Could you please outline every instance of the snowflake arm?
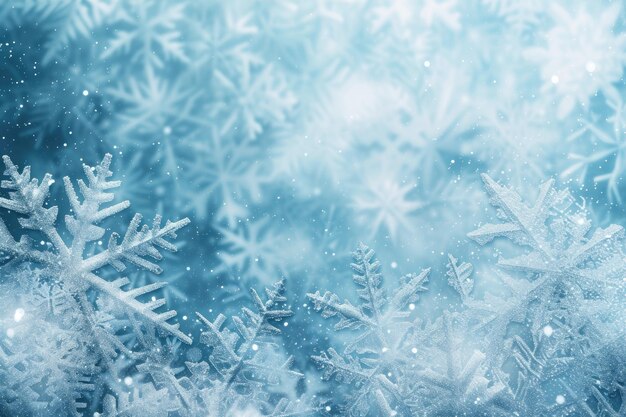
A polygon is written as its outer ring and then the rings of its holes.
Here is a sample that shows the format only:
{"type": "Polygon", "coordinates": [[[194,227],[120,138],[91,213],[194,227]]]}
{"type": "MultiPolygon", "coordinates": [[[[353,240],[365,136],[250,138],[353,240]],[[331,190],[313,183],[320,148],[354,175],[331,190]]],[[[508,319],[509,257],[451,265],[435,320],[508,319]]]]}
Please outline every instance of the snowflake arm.
{"type": "Polygon", "coordinates": [[[464,302],[469,298],[474,286],[474,281],[472,277],[473,266],[469,263],[465,262],[458,264],[458,260],[450,254],[448,254],[448,259],[449,259],[447,275],[449,284],[460,294],[464,302]]]}
{"type": "Polygon", "coordinates": [[[313,361],[319,365],[323,371],[323,377],[328,380],[332,378],[333,376],[339,381],[347,383],[358,383],[368,379],[371,377],[371,373],[364,371],[358,361],[349,356],[346,358],[342,357],[335,349],[329,348],[327,352],[323,352],[318,356],[312,356],[313,361]]]}
{"type": "Polygon", "coordinates": [[[481,175],[488,192],[492,198],[492,204],[501,210],[506,218],[511,221],[500,224],[488,224],[467,235],[482,246],[499,236],[505,236],[515,240],[518,234],[523,234],[528,239],[524,242],[537,250],[543,252],[546,256],[551,257],[546,237],[540,233],[542,229],[537,227],[540,222],[544,222],[548,215],[549,206],[552,202],[554,180],[550,180],[541,185],[539,195],[534,206],[529,209],[524,206],[519,195],[513,191],[498,184],[486,174],[481,175]]]}
{"type": "Polygon", "coordinates": [[[378,325],[355,306],[347,300],[342,303],[337,295],[330,292],[326,292],[322,296],[318,290],[316,293],[310,293],[306,295],[313,301],[315,310],[322,312],[322,318],[328,318],[338,316],[341,320],[334,325],[335,330],[352,329],[357,329],[361,327],[375,328],[378,325]]]}

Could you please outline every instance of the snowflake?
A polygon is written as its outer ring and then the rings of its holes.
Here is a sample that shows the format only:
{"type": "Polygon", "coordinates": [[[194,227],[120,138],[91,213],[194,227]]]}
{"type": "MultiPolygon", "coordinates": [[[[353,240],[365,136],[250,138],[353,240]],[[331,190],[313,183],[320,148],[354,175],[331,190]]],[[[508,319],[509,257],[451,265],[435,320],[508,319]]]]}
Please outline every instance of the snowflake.
{"type": "MultiPolygon", "coordinates": [[[[116,0],[86,0],[72,1],[63,0],[58,2],[52,1],[51,4],[57,3],[60,9],[55,13],[60,15],[47,21],[53,22],[55,27],[49,29],[53,35],[46,45],[46,51],[41,62],[45,65],[49,64],[54,60],[58,60],[60,55],[67,54],[67,47],[78,40],[83,40],[88,39],[96,30],[101,27],[119,12],[120,1],[116,0]]],[[[48,3],[44,1],[42,4],[48,3]]]]}
{"type": "Polygon", "coordinates": [[[544,3],[540,0],[529,0],[525,1],[511,0],[481,0],[487,8],[501,17],[519,33],[525,33],[535,28],[541,21],[543,17],[543,9],[544,3]]]}
{"type": "Polygon", "coordinates": [[[370,233],[369,238],[373,239],[382,231],[386,231],[394,242],[397,238],[400,230],[412,230],[415,215],[429,206],[429,203],[416,198],[417,184],[406,180],[406,167],[400,158],[387,159],[387,153],[382,157],[376,157],[365,160],[364,166],[377,166],[375,173],[365,169],[359,169],[358,172],[363,172],[355,182],[360,185],[355,186],[350,207],[355,214],[357,219],[370,233]]]}
{"type": "MultiPolygon", "coordinates": [[[[76,337],[76,334],[84,330],[79,321],[69,326],[57,325],[44,319],[45,315],[37,316],[38,308],[22,300],[21,307],[15,309],[16,313],[10,320],[0,321],[0,326],[6,333],[0,337],[0,383],[3,387],[0,397],[0,414],[12,415],[21,409],[44,416],[46,411],[62,413],[67,412],[74,416],[87,406],[87,401],[95,387],[91,377],[98,373],[99,369],[91,360],[91,350],[88,344],[76,337]]],[[[2,302],[14,308],[13,300],[8,297],[3,297],[2,302]]],[[[3,287],[3,292],[11,289],[3,287]]]]}
{"type": "Polygon", "coordinates": [[[260,62],[260,58],[252,50],[252,43],[254,36],[258,34],[258,30],[253,21],[252,14],[240,15],[228,10],[221,10],[217,11],[211,8],[207,10],[205,6],[200,4],[196,6],[199,10],[193,10],[194,13],[200,13],[200,19],[191,21],[192,37],[190,43],[193,59],[190,64],[189,70],[193,73],[199,75],[207,73],[212,77],[218,74],[223,77],[231,76],[251,64],[260,62]],[[212,22],[208,26],[206,22],[212,22]]]}
{"type": "Polygon", "coordinates": [[[215,73],[216,82],[219,86],[220,96],[224,102],[220,105],[220,112],[225,121],[224,124],[242,132],[243,136],[249,140],[254,139],[261,134],[266,126],[279,125],[286,121],[287,116],[296,103],[296,99],[288,88],[287,83],[283,80],[280,72],[271,65],[257,65],[247,64],[233,76],[229,77],[221,73],[215,73]]]}
{"type": "Polygon", "coordinates": [[[569,140],[574,140],[584,136],[590,136],[593,147],[590,152],[583,154],[572,152],[568,154],[568,159],[573,161],[571,165],[561,173],[561,177],[568,178],[578,172],[579,182],[584,183],[590,172],[596,172],[599,167],[603,172],[599,173],[593,177],[595,183],[606,182],[609,201],[616,201],[621,203],[620,184],[622,176],[626,167],[624,167],[626,154],[624,143],[626,116],[622,99],[609,99],[607,103],[613,114],[606,119],[606,123],[598,122],[583,121],[583,129],[570,136],[569,140]],[[604,164],[608,164],[611,168],[609,172],[605,172],[604,164]]]}
{"type": "Polygon", "coordinates": [[[590,288],[597,286],[609,288],[620,284],[620,277],[624,270],[620,263],[623,257],[619,249],[619,243],[623,236],[623,227],[614,224],[589,234],[591,226],[584,210],[575,210],[577,206],[572,207],[574,201],[568,191],[555,191],[554,180],[550,180],[541,185],[536,203],[531,207],[526,206],[519,195],[513,191],[498,184],[484,173],[482,177],[491,198],[491,202],[498,210],[498,217],[506,222],[499,224],[488,224],[467,235],[478,243],[483,245],[500,236],[508,238],[518,245],[531,248],[529,253],[508,259],[501,258],[497,263],[504,268],[539,275],[540,281],[563,281],[582,288],[590,288]]]}
{"type": "Polygon", "coordinates": [[[530,410],[546,409],[546,397],[556,388],[547,386],[557,384],[573,396],[581,396],[579,401],[558,404],[556,408],[571,410],[587,410],[582,387],[570,385],[590,380],[585,364],[594,363],[591,367],[597,369],[597,351],[604,351],[613,344],[612,338],[599,336],[598,329],[605,327],[611,329],[621,319],[614,312],[614,306],[619,305],[623,292],[624,256],[621,250],[623,227],[613,225],[590,232],[591,226],[583,206],[576,206],[569,192],[555,190],[552,179],[541,186],[536,203],[530,207],[526,206],[519,195],[510,189],[501,186],[484,174],[483,179],[502,223],[485,225],[467,235],[482,245],[497,237],[506,237],[516,244],[530,250],[525,254],[510,258],[501,257],[497,264],[512,274],[522,273],[525,278],[501,275],[507,289],[495,297],[486,295],[482,301],[472,295],[466,303],[469,317],[487,317],[479,320],[481,328],[492,328],[487,333],[487,353],[492,363],[504,365],[505,352],[509,352],[519,368],[516,378],[515,396],[518,401],[526,403],[530,410]],[[515,324],[526,324],[517,328],[515,324]]]}
{"type": "Polygon", "coordinates": [[[67,244],[57,226],[58,206],[45,207],[50,187],[55,182],[48,173],[40,182],[30,177],[30,167],[25,167],[21,174],[7,155],[3,157],[6,168],[5,174],[11,178],[2,182],[2,188],[10,190],[8,198],[0,198],[0,206],[16,214],[20,225],[26,231],[38,232],[43,238],[41,250],[35,247],[29,235],[25,234],[16,242],[4,223],[0,220],[0,249],[18,260],[29,261],[42,266],[49,275],[53,275],[62,287],[76,298],[81,309],[88,312],[93,310],[86,294],[92,289],[104,296],[113,298],[131,315],[139,317],[146,322],[178,337],[185,342],[191,342],[190,338],[179,330],[177,324],[171,324],[166,321],[175,316],[176,311],[155,312],[164,304],[163,300],[155,299],[146,303],[137,298],[150,293],[163,286],[159,283],[128,290],[121,289],[131,282],[126,276],[109,282],[96,273],[108,265],[119,271],[124,271],[127,262],[156,274],[161,274],[161,268],[146,257],[158,260],[162,258],[159,248],[174,252],[177,248],[165,239],[176,237],[176,232],[189,223],[188,218],[161,226],[161,216],[156,216],[152,227],[141,225],[142,215],[136,214],[132,219],[120,243],[118,233],[111,233],[106,249],[84,256],[94,242],[99,246],[106,231],[97,224],[131,206],[127,200],[101,209],[101,205],[110,202],[115,196],[107,190],[120,186],[120,182],[106,180],[113,174],[109,170],[112,156],[108,154],[96,168],[83,165],[88,182],[77,181],[83,198],[82,203],[69,177],[64,178],[65,189],[72,211],[65,218],[66,230],[72,237],[71,244],[67,244]]]}
{"type": "Polygon", "coordinates": [[[543,180],[554,164],[551,157],[550,150],[557,146],[560,133],[550,126],[550,120],[546,117],[544,109],[535,103],[525,103],[521,105],[506,105],[496,109],[491,106],[487,106],[487,110],[483,111],[480,124],[481,128],[479,133],[469,142],[465,142],[462,146],[463,153],[467,155],[473,154],[488,167],[489,173],[497,179],[505,180],[517,189],[526,191],[530,184],[543,180]]]}
{"type": "Polygon", "coordinates": [[[213,126],[209,130],[205,139],[195,141],[191,147],[195,155],[199,155],[188,168],[185,177],[194,185],[182,191],[185,200],[191,203],[195,214],[199,219],[213,218],[215,225],[227,224],[229,228],[235,228],[239,219],[245,218],[249,213],[249,204],[261,202],[261,188],[268,180],[267,167],[254,157],[260,152],[260,143],[254,144],[246,144],[241,142],[237,136],[213,126]]]}
{"type": "Polygon", "coordinates": [[[556,94],[558,102],[557,114],[560,119],[570,114],[577,102],[586,107],[589,103],[589,99],[599,91],[612,95],[616,94],[614,83],[620,80],[626,60],[626,56],[623,52],[626,46],[626,34],[615,32],[614,27],[621,12],[621,5],[617,3],[602,10],[598,16],[582,8],[573,13],[556,4],[551,5],[551,15],[554,21],[554,27],[545,34],[545,45],[528,48],[525,52],[526,58],[541,66],[541,76],[544,82],[544,92],[552,91],[556,94]]]}
{"type": "Polygon", "coordinates": [[[97,405],[104,385],[114,390],[118,376],[127,372],[128,364],[138,360],[156,343],[154,336],[151,343],[146,342],[154,329],[159,329],[191,344],[191,339],[168,321],[176,315],[175,311],[157,311],[166,301],[156,297],[155,291],[165,285],[159,282],[124,290],[131,281],[125,277],[109,280],[114,273],[107,265],[118,271],[125,270],[127,262],[154,274],[161,274],[161,268],[148,257],[159,261],[162,257],[159,249],[176,252],[176,247],[166,239],[176,237],[176,232],[190,222],[186,219],[161,225],[161,217],[157,215],[152,227],[141,226],[141,215],[135,214],[121,241],[117,233],[111,233],[106,249],[101,249],[105,229],[99,225],[129,207],[130,203],[125,201],[103,207],[115,197],[109,190],[120,186],[120,181],[109,181],[111,157],[108,153],[95,168],[83,165],[87,181],[79,180],[78,185],[83,198],[82,202],[68,176],[63,179],[71,212],[65,216],[65,231],[57,226],[58,207],[46,204],[54,179],[48,174],[40,181],[31,178],[30,166],[20,171],[7,156],[3,157],[9,179],[1,182],[2,188],[9,190],[8,198],[0,197],[0,206],[14,214],[23,231],[19,240],[14,239],[4,221],[0,219],[0,248],[6,255],[5,273],[10,279],[3,283],[3,304],[17,312],[12,323],[0,323],[5,332],[0,339],[0,358],[4,365],[0,377],[12,389],[0,396],[0,409],[6,408],[12,414],[19,406],[39,414],[44,409],[59,415],[78,415],[83,409],[90,410],[97,405]],[[66,236],[71,236],[71,243],[67,243],[66,236]],[[35,245],[34,238],[41,241],[35,245]]]}
{"type": "Polygon", "coordinates": [[[242,222],[234,231],[222,226],[218,230],[223,236],[218,256],[222,263],[220,270],[224,269],[231,272],[232,276],[238,278],[242,276],[266,282],[277,275],[282,276],[286,275],[304,261],[308,248],[307,241],[294,234],[276,230],[269,219],[262,219],[255,221],[242,222]]]}
{"type": "Polygon", "coordinates": [[[465,341],[454,334],[452,320],[453,316],[445,311],[443,316],[429,330],[429,340],[423,340],[419,338],[413,342],[427,345],[433,342],[436,346],[425,360],[428,364],[426,369],[417,371],[417,385],[423,385],[418,389],[425,399],[425,415],[466,415],[489,416],[504,416],[515,415],[515,404],[507,385],[498,378],[497,374],[493,376],[486,361],[486,355],[478,350],[471,351],[468,356],[465,352],[464,346],[465,341]]]}
{"type": "Polygon", "coordinates": [[[250,290],[256,311],[243,307],[243,316],[233,316],[234,330],[226,326],[226,317],[220,313],[212,322],[199,313],[196,313],[206,327],[200,341],[212,349],[208,362],[186,362],[192,375],[181,384],[191,386],[198,400],[202,402],[202,409],[216,412],[217,416],[233,415],[233,411],[253,408],[263,415],[290,415],[280,413],[291,410],[298,415],[308,415],[314,412],[316,408],[309,408],[303,400],[301,404],[289,402],[284,390],[291,391],[297,382],[303,375],[290,369],[294,358],[283,358],[275,341],[281,331],[277,325],[294,314],[283,305],[286,301],[284,281],[279,281],[269,288],[264,289],[268,300],[263,301],[255,290],[250,290]],[[283,392],[279,401],[273,403],[272,397],[283,392]]]}
{"type": "Polygon", "coordinates": [[[458,143],[473,136],[476,130],[468,119],[469,101],[468,96],[464,95],[459,96],[457,92],[461,84],[459,80],[463,78],[455,69],[445,71],[427,80],[423,88],[414,97],[415,102],[399,113],[397,117],[393,119],[393,124],[390,130],[392,136],[397,138],[399,149],[413,156],[418,177],[427,187],[435,184],[450,168],[451,161],[458,159],[459,151],[458,143]]]}
{"type": "Polygon", "coordinates": [[[334,326],[335,330],[357,330],[361,332],[349,343],[342,355],[332,348],[313,359],[323,370],[324,379],[330,380],[333,376],[350,391],[343,407],[350,416],[363,416],[375,410],[375,415],[391,416],[396,415],[411,416],[410,401],[407,390],[405,366],[407,352],[402,342],[405,334],[410,326],[408,319],[410,312],[406,307],[418,299],[418,292],[426,290],[422,285],[426,282],[429,270],[422,271],[419,275],[409,274],[401,279],[400,285],[389,298],[382,287],[382,277],[379,271],[380,263],[375,259],[373,251],[361,243],[354,253],[353,279],[358,288],[357,292],[361,305],[357,307],[347,300],[341,302],[336,294],[327,291],[323,296],[320,292],[306,294],[312,300],[315,310],[321,311],[324,318],[339,317],[339,322],[334,326]]]}
{"type": "Polygon", "coordinates": [[[136,63],[142,66],[157,68],[163,67],[166,61],[173,59],[184,62],[188,61],[188,57],[181,39],[182,35],[182,23],[184,18],[185,4],[181,2],[176,2],[157,0],[143,1],[127,0],[119,7],[119,11],[112,25],[116,28],[114,37],[109,40],[101,56],[104,59],[120,54],[130,54],[129,58],[131,63],[136,63]]]}
{"type": "Polygon", "coordinates": [[[180,81],[172,83],[165,77],[161,77],[154,69],[147,67],[141,77],[131,78],[126,82],[121,82],[116,86],[107,90],[108,97],[116,101],[119,109],[116,113],[118,120],[118,134],[125,140],[129,139],[138,144],[153,141],[155,137],[166,137],[172,135],[176,137],[185,137],[192,127],[208,125],[208,124],[196,115],[200,94],[183,85],[180,81]]]}

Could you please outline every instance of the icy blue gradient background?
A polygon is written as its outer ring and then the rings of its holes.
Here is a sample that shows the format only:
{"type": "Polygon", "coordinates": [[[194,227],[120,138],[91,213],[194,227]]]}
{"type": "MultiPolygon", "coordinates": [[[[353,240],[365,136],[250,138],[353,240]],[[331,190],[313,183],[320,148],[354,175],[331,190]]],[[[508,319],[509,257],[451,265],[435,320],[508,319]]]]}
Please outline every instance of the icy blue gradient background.
{"type": "MultiPolygon", "coordinates": [[[[21,166],[33,164],[35,175],[79,176],[82,162],[96,164],[107,151],[114,156],[113,169],[123,184],[117,198],[132,200],[133,210],[150,216],[155,210],[170,219],[189,217],[193,224],[181,234],[181,253],[165,261],[168,301],[183,315],[192,316],[194,311],[235,311],[248,290],[288,277],[288,294],[296,314],[286,332],[287,345],[302,369],[314,368],[306,357],[331,344],[329,326],[305,308],[305,292],[326,289],[350,295],[350,252],[360,240],[376,249],[388,279],[429,266],[442,277],[449,253],[472,261],[479,277],[483,262],[493,264],[498,252],[477,247],[465,237],[478,224],[494,217],[478,177],[484,171],[532,201],[540,182],[552,177],[571,189],[599,226],[623,222],[625,154],[624,67],[626,60],[625,8],[622,2],[480,0],[368,1],[344,0],[320,1],[26,0],[0,3],[0,150],[21,166]]],[[[444,279],[433,280],[425,297],[455,296],[444,279]]],[[[62,187],[56,187],[57,204],[63,204],[62,187]]],[[[433,316],[442,304],[432,303],[433,316]]]]}

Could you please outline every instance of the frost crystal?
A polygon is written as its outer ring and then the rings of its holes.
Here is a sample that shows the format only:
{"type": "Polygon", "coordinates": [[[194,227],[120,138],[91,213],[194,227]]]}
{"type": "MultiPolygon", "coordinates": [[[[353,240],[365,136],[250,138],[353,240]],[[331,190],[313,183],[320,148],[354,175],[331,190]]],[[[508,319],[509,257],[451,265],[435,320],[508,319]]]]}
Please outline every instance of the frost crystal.
{"type": "MultiPolygon", "coordinates": [[[[19,289],[27,295],[32,291],[32,297],[25,297],[13,335],[5,347],[0,343],[4,377],[17,390],[16,395],[27,401],[23,393],[40,391],[39,384],[57,401],[81,396],[81,392],[93,390],[89,376],[98,374],[97,367],[104,367],[114,376],[119,352],[130,357],[134,354],[127,345],[129,330],[133,328],[137,338],[155,328],[191,344],[191,338],[180,331],[178,325],[169,322],[177,313],[172,310],[158,310],[166,303],[154,293],[165,284],[158,282],[137,288],[123,289],[132,282],[126,277],[109,280],[112,270],[108,266],[119,272],[124,271],[128,263],[158,275],[162,269],[153,261],[162,259],[160,249],[176,252],[176,247],[166,239],[176,237],[176,232],[189,223],[188,219],[162,224],[161,217],[156,216],[152,227],[141,225],[142,216],[136,213],[122,237],[113,231],[110,235],[105,249],[98,249],[107,230],[99,224],[131,206],[128,200],[109,205],[115,196],[108,191],[120,185],[120,181],[109,181],[111,157],[108,153],[96,168],[83,166],[87,181],[79,180],[80,199],[69,177],[63,179],[71,213],[65,216],[65,231],[57,223],[58,207],[46,205],[54,179],[48,174],[40,181],[31,178],[31,168],[26,166],[21,173],[7,155],[3,157],[9,179],[2,181],[1,188],[9,190],[8,197],[0,197],[0,206],[14,214],[24,233],[16,241],[0,218],[0,250],[6,254],[4,267],[14,282],[3,282],[3,294],[19,289]],[[23,346],[33,341],[29,337],[36,339],[35,346],[23,346]],[[15,270],[10,269],[15,265],[25,265],[15,270]],[[23,357],[26,348],[32,353],[23,357]],[[46,318],[50,315],[57,319],[50,321],[46,318]],[[31,354],[41,348],[40,355],[31,354]]],[[[18,406],[9,392],[0,394],[0,403],[10,410],[18,406]]],[[[52,404],[50,410],[75,410],[87,406],[80,401],[69,406],[52,404]]]]}
{"type": "MultiPolygon", "coordinates": [[[[303,375],[290,369],[294,360],[290,357],[282,357],[276,342],[276,336],[282,333],[277,324],[294,314],[283,306],[286,301],[284,281],[278,281],[273,287],[265,289],[267,300],[263,301],[255,290],[250,290],[256,311],[246,308],[242,308],[242,316],[233,316],[234,331],[225,326],[226,318],[223,314],[219,314],[214,321],[210,321],[201,314],[197,313],[206,328],[201,337],[201,342],[213,349],[208,362],[186,363],[192,374],[191,380],[197,386],[211,387],[209,391],[202,396],[206,410],[215,410],[217,416],[227,416],[237,409],[243,409],[254,405],[255,409],[265,412],[273,408],[270,401],[272,393],[275,395],[294,386],[303,375]]],[[[284,397],[278,409],[287,408],[284,397]]]]}
{"type": "Polygon", "coordinates": [[[591,225],[583,210],[573,211],[574,201],[568,191],[555,191],[553,179],[541,185],[537,200],[532,207],[526,206],[519,195],[513,191],[496,183],[487,175],[483,174],[483,180],[492,199],[492,203],[498,210],[498,217],[505,222],[497,224],[487,224],[467,235],[482,246],[497,237],[506,237],[520,246],[529,248],[529,253],[508,259],[502,258],[497,262],[504,269],[538,275],[539,285],[557,282],[563,282],[585,289],[593,289],[605,292],[612,287],[621,285],[621,278],[626,271],[619,245],[624,233],[622,226],[612,224],[604,229],[600,228],[590,233],[591,225]]]}
{"type": "Polygon", "coordinates": [[[382,278],[379,261],[374,257],[374,251],[361,243],[354,253],[354,262],[351,266],[354,271],[353,280],[358,287],[357,292],[360,305],[356,306],[347,300],[341,301],[336,294],[329,292],[323,294],[319,292],[307,294],[314,304],[314,308],[322,313],[323,318],[337,317],[339,321],[334,326],[335,330],[356,330],[360,332],[347,346],[342,355],[332,348],[318,356],[313,356],[313,360],[323,369],[325,379],[335,378],[348,391],[345,405],[346,413],[352,416],[374,415],[385,416],[411,416],[410,400],[407,396],[407,381],[410,377],[404,366],[409,353],[403,343],[405,335],[410,326],[408,304],[417,300],[419,292],[426,290],[423,286],[427,279],[430,269],[423,270],[419,275],[407,274],[401,279],[400,285],[389,298],[382,286],[382,278]]]}
{"type": "Polygon", "coordinates": [[[2,157],[6,167],[5,174],[11,179],[2,181],[1,187],[10,190],[8,198],[0,198],[0,206],[18,215],[18,221],[23,229],[39,232],[46,239],[44,251],[34,248],[32,240],[25,234],[16,242],[0,218],[0,249],[18,259],[36,262],[58,277],[59,285],[80,302],[81,308],[89,311],[87,300],[87,291],[92,288],[103,294],[111,297],[125,307],[129,314],[133,314],[189,343],[191,339],[179,330],[177,325],[168,323],[169,319],[176,315],[175,311],[156,312],[155,310],[164,305],[163,299],[143,303],[137,298],[163,287],[158,283],[130,290],[121,289],[130,283],[129,278],[123,277],[110,282],[95,273],[108,264],[120,272],[126,269],[126,261],[156,274],[162,273],[162,269],[147,257],[159,260],[163,257],[158,249],[176,251],[176,247],[166,239],[176,237],[176,232],[189,223],[188,218],[174,222],[167,221],[163,227],[161,217],[156,215],[151,229],[148,225],[141,226],[142,216],[135,213],[120,243],[120,235],[114,232],[110,236],[106,250],[85,256],[86,249],[89,244],[102,238],[106,230],[97,224],[131,206],[130,201],[125,201],[101,208],[105,204],[113,200],[114,195],[106,191],[121,185],[119,181],[107,181],[112,174],[109,170],[112,156],[108,153],[96,168],[83,165],[88,182],[78,181],[80,191],[83,197],[82,203],[69,177],[63,179],[65,189],[73,214],[64,216],[67,230],[72,237],[71,244],[66,244],[57,226],[58,206],[45,207],[50,187],[55,181],[46,173],[40,184],[37,179],[31,179],[29,165],[20,173],[8,156],[2,157]]]}
{"type": "MultiPolygon", "coordinates": [[[[206,328],[199,341],[210,350],[208,361],[185,361],[186,371],[168,366],[164,366],[163,355],[154,353],[143,363],[136,368],[151,377],[157,388],[164,390],[160,395],[171,398],[170,405],[179,415],[193,417],[199,415],[207,415],[221,417],[241,414],[280,416],[313,414],[318,409],[304,398],[292,399],[296,394],[295,386],[304,375],[292,370],[293,359],[283,355],[277,343],[277,337],[281,332],[277,324],[294,314],[282,305],[286,302],[284,282],[280,281],[265,291],[268,300],[264,301],[255,290],[250,290],[256,311],[246,308],[242,308],[242,316],[232,316],[232,329],[226,325],[227,317],[220,313],[212,322],[197,312],[199,319],[206,328]]],[[[152,352],[162,352],[168,349],[152,347],[152,352]]],[[[125,399],[121,397],[119,405],[125,408],[125,399]]]]}
{"type": "Polygon", "coordinates": [[[486,329],[486,347],[491,363],[510,375],[516,400],[534,415],[569,415],[583,410],[590,416],[619,415],[605,396],[610,395],[623,405],[626,401],[620,380],[592,387],[611,373],[602,372],[604,361],[613,361],[615,349],[624,350],[615,345],[615,335],[603,332],[620,321],[619,305],[624,294],[624,277],[626,270],[622,248],[623,228],[615,224],[593,231],[584,206],[576,204],[568,191],[556,191],[553,179],[541,185],[535,205],[527,206],[518,194],[483,175],[483,179],[501,223],[484,225],[467,235],[482,246],[497,237],[504,237],[527,250],[525,254],[499,259],[498,265],[507,272],[501,279],[510,295],[499,298],[487,295],[481,300],[474,296],[466,302],[468,317],[487,316],[479,321],[479,333],[486,329]],[[554,405],[554,396],[563,391],[569,394],[554,405]],[[597,412],[588,405],[589,401],[597,404],[597,412]],[[509,358],[513,360],[515,371],[511,370],[509,358]]]}

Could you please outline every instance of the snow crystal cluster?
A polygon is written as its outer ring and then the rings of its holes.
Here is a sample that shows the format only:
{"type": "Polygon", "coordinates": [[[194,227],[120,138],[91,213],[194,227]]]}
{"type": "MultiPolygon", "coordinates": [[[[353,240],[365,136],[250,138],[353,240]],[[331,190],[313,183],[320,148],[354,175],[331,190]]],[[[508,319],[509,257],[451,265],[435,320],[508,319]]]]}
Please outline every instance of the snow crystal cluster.
{"type": "Polygon", "coordinates": [[[110,231],[108,245],[101,244],[107,230],[100,225],[130,207],[129,201],[111,203],[120,181],[109,181],[111,157],[108,153],[97,167],[83,166],[87,181],[79,180],[80,198],[70,177],[63,178],[69,209],[62,228],[57,218],[59,207],[47,204],[54,179],[47,173],[41,181],[31,177],[31,167],[21,170],[5,155],[6,179],[0,184],[8,193],[0,202],[23,231],[17,240],[0,219],[0,249],[3,253],[2,310],[0,345],[0,410],[7,415],[43,415],[164,416],[237,415],[252,407],[255,414],[276,416],[315,415],[333,412],[353,416],[484,415],[573,415],[584,410],[590,415],[622,415],[626,407],[622,368],[626,359],[623,334],[626,264],[622,250],[624,229],[616,224],[593,230],[589,219],[567,190],[557,191],[552,180],[541,185],[535,204],[525,204],[519,194],[484,175],[483,180],[501,223],[483,225],[467,236],[482,246],[501,236],[513,242],[524,253],[497,260],[500,272],[493,271],[499,282],[480,295],[472,265],[449,255],[446,274],[438,278],[459,293],[455,300],[436,299],[439,312],[415,306],[429,289],[430,269],[402,276],[390,296],[383,285],[381,266],[372,249],[361,243],[354,252],[353,281],[357,288],[357,304],[330,291],[306,294],[314,309],[325,318],[338,318],[333,330],[351,332],[340,353],[332,346],[310,357],[329,386],[301,383],[306,375],[293,369],[294,359],[277,340],[281,334],[280,323],[295,315],[286,302],[284,280],[265,289],[265,300],[252,288],[250,297],[255,309],[245,307],[230,319],[220,313],[212,320],[196,312],[202,327],[199,345],[209,349],[206,359],[201,347],[186,348],[180,343],[192,344],[191,337],[170,321],[177,313],[163,308],[167,301],[151,295],[165,284],[132,285],[132,275],[141,268],[160,275],[161,249],[177,251],[169,239],[190,222],[186,219],[164,224],[158,215],[152,226],[141,226],[141,215],[134,214],[121,242],[119,234],[110,231]]]}
{"type": "Polygon", "coordinates": [[[626,259],[624,249],[626,150],[626,4],[613,0],[225,0],[8,0],[0,2],[0,155],[4,155],[0,196],[0,417],[387,416],[626,416],[626,259]]]}

